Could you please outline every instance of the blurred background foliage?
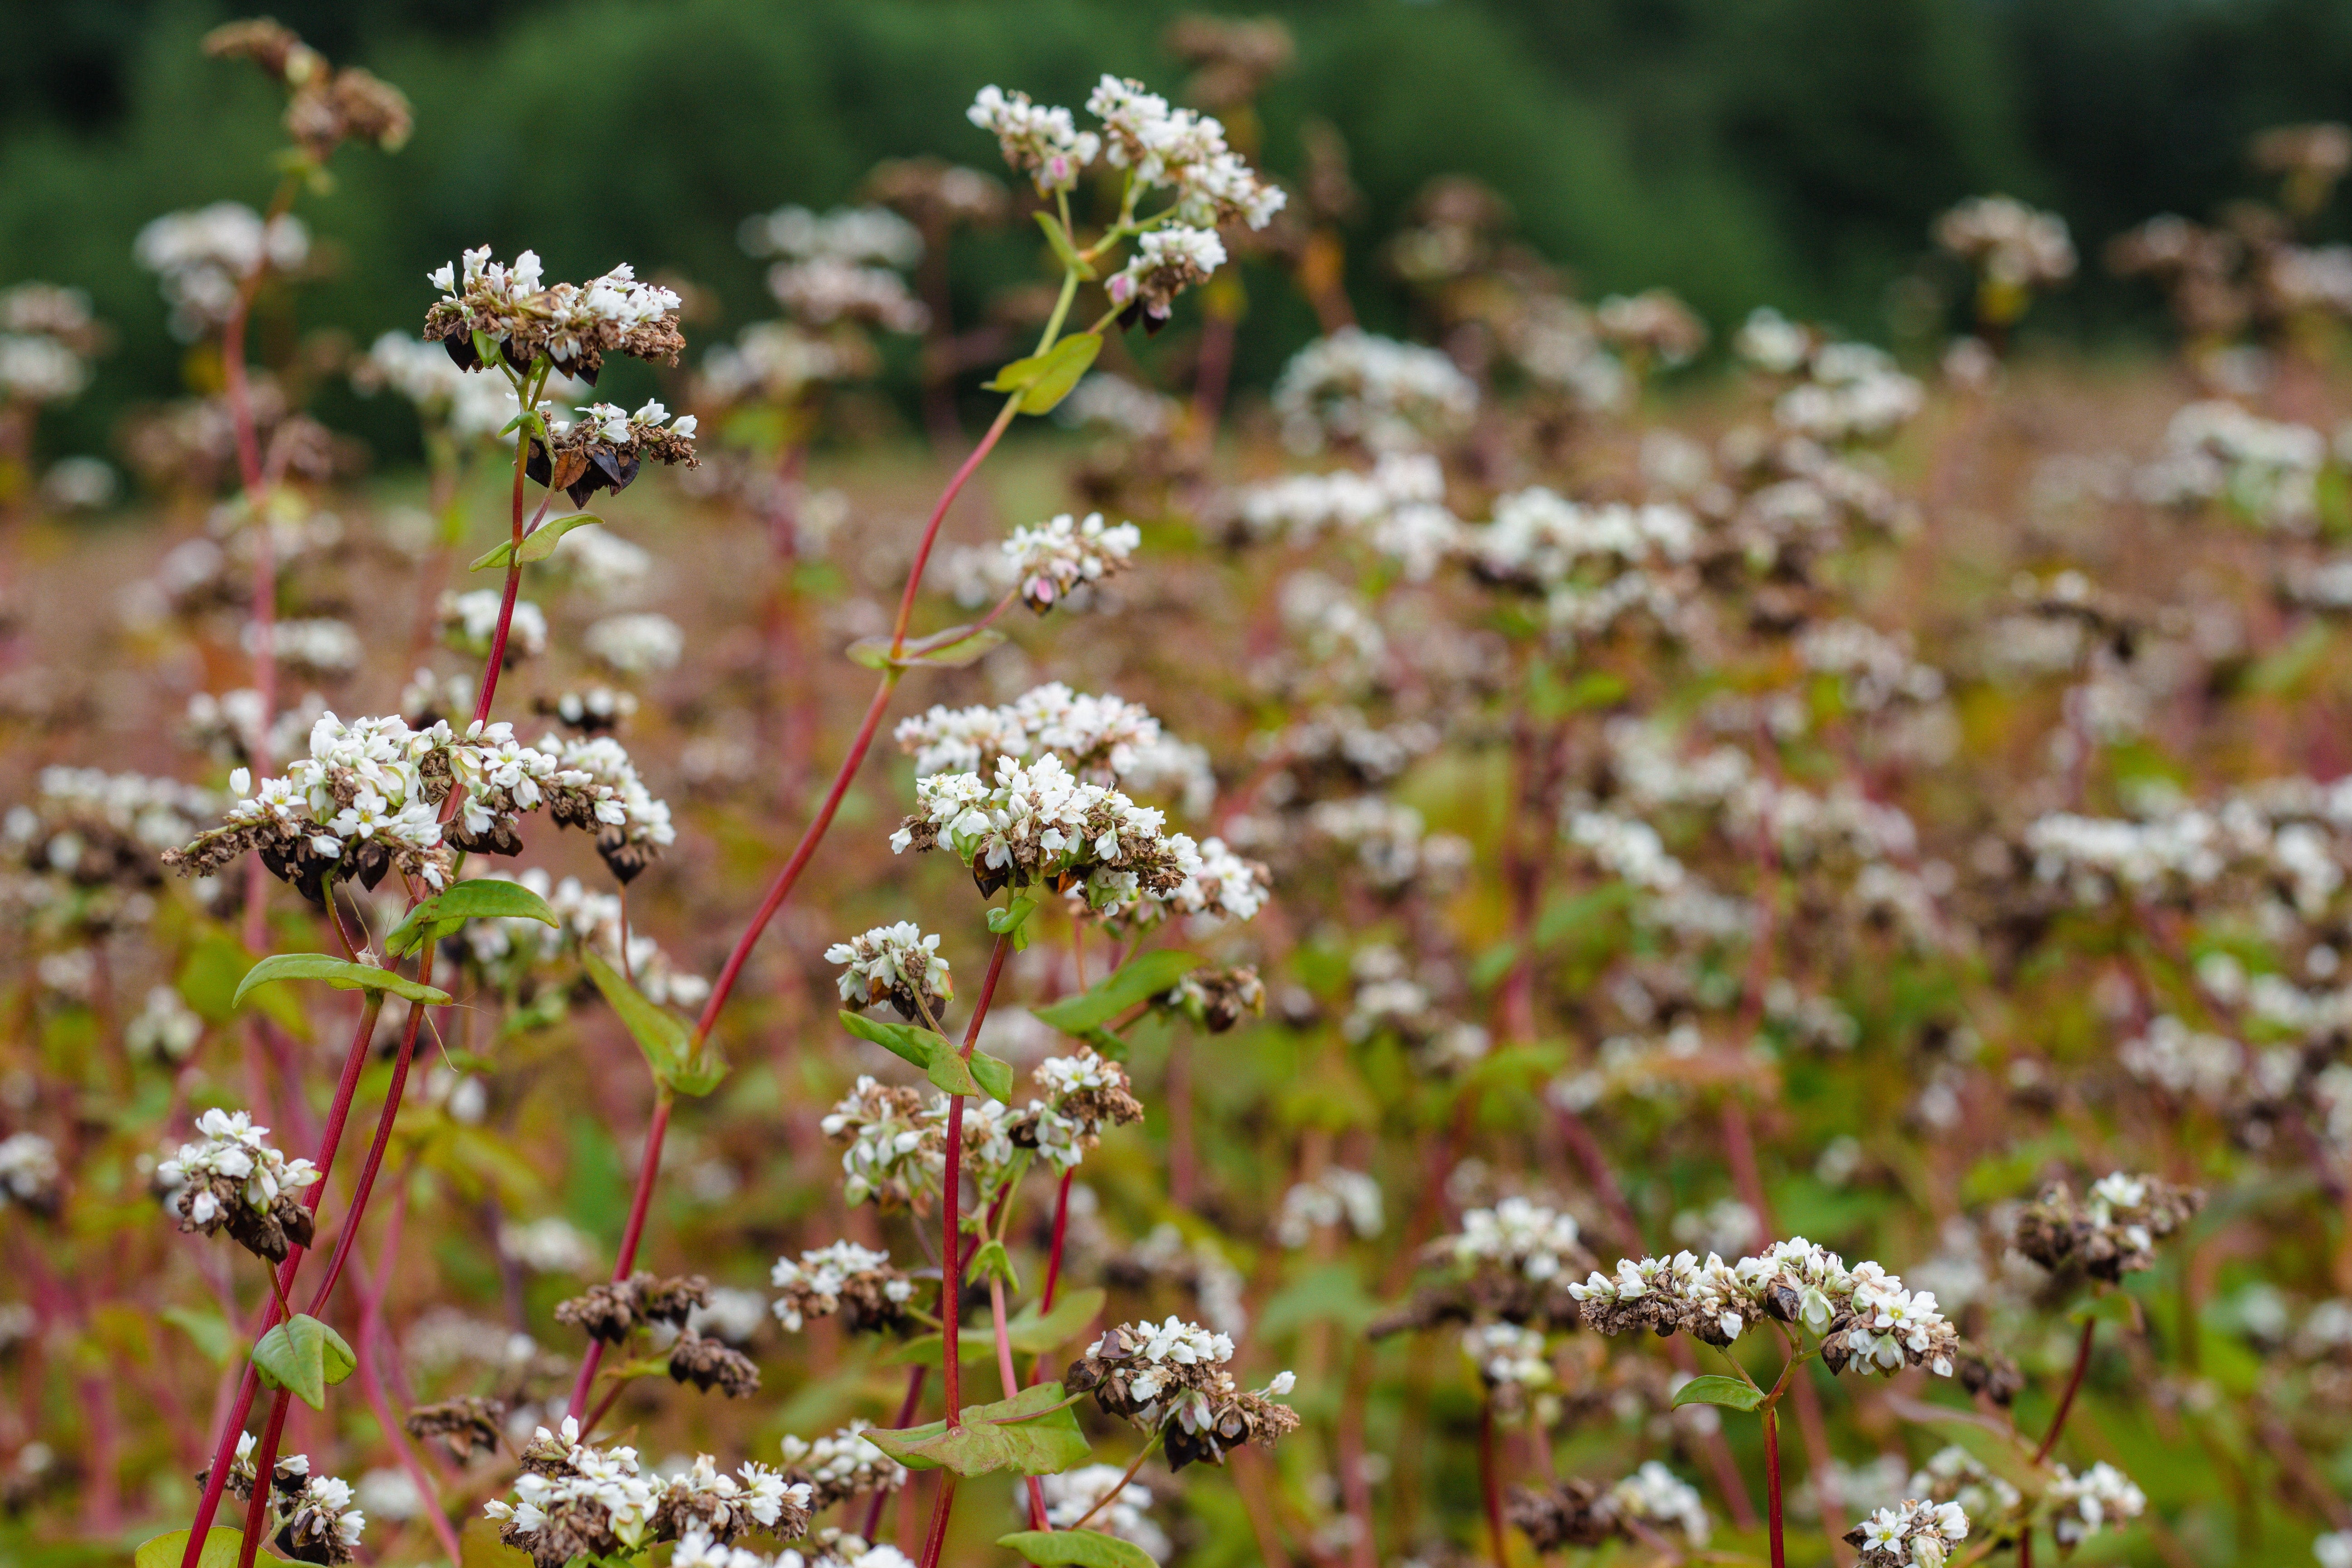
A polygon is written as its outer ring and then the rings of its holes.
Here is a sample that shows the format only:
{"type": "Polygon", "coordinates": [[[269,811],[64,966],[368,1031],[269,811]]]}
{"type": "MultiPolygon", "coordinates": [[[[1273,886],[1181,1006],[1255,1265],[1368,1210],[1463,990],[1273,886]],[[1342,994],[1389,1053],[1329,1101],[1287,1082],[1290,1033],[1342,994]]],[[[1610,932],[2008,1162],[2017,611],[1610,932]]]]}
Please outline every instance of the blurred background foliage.
{"type": "MultiPolygon", "coordinates": [[[[1370,256],[1432,176],[1472,172],[1511,203],[1523,235],[1591,295],[1664,283],[1721,328],[1762,301],[1883,340],[1902,324],[1933,215],[1966,194],[2002,190],[2063,214],[2086,252],[2155,211],[2202,216],[2249,188],[2243,144],[2262,126],[2352,116],[2352,5],[2319,0],[1292,0],[1234,8],[1282,16],[1298,40],[1298,64],[1265,97],[1262,161],[1284,175],[1302,167],[1301,122],[1319,117],[1341,132],[1363,197],[1350,287],[1369,326],[1403,326],[1402,307],[1370,256]]],[[[927,153],[988,166],[992,150],[961,118],[976,87],[995,80],[1071,103],[1104,68],[1172,87],[1182,76],[1160,40],[1187,0],[279,0],[268,8],[338,61],[366,65],[406,89],[418,111],[415,141],[395,158],[342,157],[333,195],[304,203],[332,273],[301,294],[302,315],[368,333],[416,323],[426,270],[469,245],[540,248],[553,276],[588,276],[624,258],[709,289],[712,310],[691,333],[703,342],[769,310],[756,264],[735,242],[741,217],[782,204],[845,202],[878,159],[927,153]]],[[[0,56],[0,283],[33,276],[87,287],[119,334],[91,394],[51,421],[58,449],[100,449],[127,404],[175,391],[184,371],[151,279],[132,264],[131,238],[153,215],[228,196],[261,205],[278,132],[276,89],[249,70],[201,58],[194,43],[205,27],[254,7],[184,0],[13,0],[8,49],[0,56]]],[[[2105,346],[2157,327],[2157,300],[2093,268],[2033,323],[2036,331],[2105,346]]],[[[1314,329],[1312,315],[1269,276],[1259,279],[1237,375],[1260,385],[1314,329]]],[[[960,314],[1040,266],[1025,235],[959,239],[954,268],[960,314]]],[[[261,352],[291,352],[293,323],[262,321],[261,352]]],[[[352,409],[348,423],[400,442],[382,412],[352,409]]]]}

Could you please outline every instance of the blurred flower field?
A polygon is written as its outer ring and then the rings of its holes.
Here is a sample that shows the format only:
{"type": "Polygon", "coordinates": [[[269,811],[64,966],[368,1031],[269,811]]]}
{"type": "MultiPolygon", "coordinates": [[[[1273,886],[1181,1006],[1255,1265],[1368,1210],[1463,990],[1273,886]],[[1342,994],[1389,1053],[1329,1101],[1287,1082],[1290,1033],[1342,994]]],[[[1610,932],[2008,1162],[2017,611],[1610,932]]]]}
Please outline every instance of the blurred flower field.
{"type": "Polygon", "coordinates": [[[1431,185],[1403,231],[1350,253],[1346,148],[1328,138],[1288,186],[1259,169],[1252,104],[1289,58],[1278,26],[1195,20],[1171,46],[1197,70],[1176,101],[1113,75],[1068,109],[988,87],[963,143],[876,169],[860,206],[746,215],[776,313],[722,324],[690,279],[469,250],[415,286],[415,329],[361,347],[300,314],[332,244],[301,216],[330,166],[398,152],[408,100],[265,21],[222,28],[206,47],[286,90],[277,201],[165,214],[138,237],[194,390],[136,414],[105,459],[41,445],[110,340],[69,278],[0,289],[0,776],[6,1031],[0,1079],[0,1554],[23,1563],[459,1563],[466,1568],[935,1568],[940,1562],[1375,1568],[1567,1563],[2352,1564],[2352,249],[2313,239],[2352,160],[2343,126],[2284,127],[2250,148],[2245,203],[2098,237],[2000,195],[1956,205],[1921,244],[1965,326],[1929,363],[1774,310],[1709,323],[1664,289],[1585,300],[1471,172],[1431,185]],[[2141,281],[2179,327],[2165,359],[2021,352],[2017,325],[2088,266],[2141,281]],[[1269,390],[1232,384],[1248,260],[1320,323],[1269,390]],[[1036,279],[961,321],[940,258],[974,228],[1037,234],[1036,279]],[[330,385],[414,409],[425,464],[386,471],[316,413],[330,385]],[[1410,290],[1412,341],[1357,324],[1351,271],[1410,290]],[[647,365],[658,391],[627,408],[597,390],[647,365]]]}

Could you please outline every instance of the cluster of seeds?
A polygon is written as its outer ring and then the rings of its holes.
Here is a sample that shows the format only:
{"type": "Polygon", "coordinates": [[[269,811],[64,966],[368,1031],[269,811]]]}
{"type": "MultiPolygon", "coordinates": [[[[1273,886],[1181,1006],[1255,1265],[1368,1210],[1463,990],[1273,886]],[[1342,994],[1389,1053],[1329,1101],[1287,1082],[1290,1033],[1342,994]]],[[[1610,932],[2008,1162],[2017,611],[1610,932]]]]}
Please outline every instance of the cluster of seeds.
{"type": "Polygon", "coordinates": [[[1064,512],[1037,524],[1016,527],[1002,547],[1013,572],[1022,599],[1041,616],[1077,587],[1096,583],[1126,570],[1140,542],[1140,531],[1131,521],[1108,526],[1097,511],[1080,520],[1064,512]]]}
{"type": "Polygon", "coordinates": [[[681,1330],[694,1309],[709,1305],[710,1294],[708,1281],[700,1276],[661,1279],[641,1269],[624,1279],[598,1283],[581,1295],[558,1303],[553,1314],[558,1321],[581,1330],[593,1339],[610,1343],[620,1343],[639,1329],[661,1322],[681,1330]]]}
{"type": "Polygon", "coordinates": [[[1924,1364],[1938,1375],[1951,1376],[1958,1351],[1958,1331],[1938,1312],[1932,1292],[1906,1290],[1899,1278],[1867,1260],[1849,1269],[1838,1256],[1799,1237],[1729,1266],[1713,1253],[1702,1263],[1686,1250],[1670,1258],[1622,1259],[1614,1276],[1594,1272],[1582,1283],[1570,1287],[1587,1325],[1608,1334],[1646,1330],[1664,1337],[1682,1331],[1715,1346],[1728,1345],[1746,1329],[1769,1320],[1820,1334],[1822,1361],[1835,1373],[1852,1364],[1865,1374],[1924,1364]]]}
{"type": "Polygon", "coordinates": [[[1652,1459],[1610,1487],[1584,1478],[1569,1478],[1541,1488],[1514,1487],[1505,1508],[1508,1522],[1522,1531],[1539,1552],[1547,1554],[1566,1546],[1593,1547],[1616,1539],[1636,1539],[1636,1530],[1678,1531],[1692,1549],[1706,1547],[1712,1526],[1697,1491],[1659,1461],[1652,1459]]]}
{"type": "Polygon", "coordinates": [[[544,284],[539,255],[525,249],[509,268],[494,260],[488,247],[465,251],[458,266],[445,264],[427,278],[444,295],[426,313],[424,337],[441,342],[460,369],[476,370],[483,363],[473,339],[477,332],[492,341],[516,373],[526,372],[543,354],[561,374],[594,384],[604,355],[613,353],[673,364],[685,343],[677,323],[681,300],[674,290],[637,281],[633,268],[625,263],[584,285],[544,284]]]}
{"type": "Polygon", "coordinates": [[[901,921],[890,926],[875,928],[825,950],[825,962],[845,966],[837,984],[842,1001],[858,1009],[889,1002],[906,1020],[939,1023],[955,992],[948,961],[938,956],[939,935],[926,935],[912,922],[901,921]]]}
{"type": "Polygon", "coordinates": [[[1098,909],[1135,899],[1139,893],[1174,894],[1200,866],[1198,848],[1187,835],[1163,833],[1164,814],[1138,805],[1118,790],[1077,781],[1057,756],[1047,754],[1026,767],[1012,757],[999,759],[993,784],[977,773],[939,773],[918,781],[918,805],[890,839],[894,852],[927,851],[944,844],[968,865],[984,897],[1007,887],[1016,891],[1042,882],[1061,892],[1082,888],[1088,902],[1098,909]]]}
{"type": "Polygon", "coordinates": [[[772,1305],[775,1317],[788,1331],[800,1331],[808,1319],[841,1313],[850,1332],[887,1331],[903,1325],[915,1288],[907,1275],[891,1265],[888,1255],[845,1240],[802,1253],[798,1261],[780,1258],[772,1267],[770,1285],[783,1292],[772,1305]]]}
{"type": "Polygon", "coordinates": [[[807,1507],[814,1513],[854,1496],[897,1491],[907,1480],[910,1472],[862,1436],[866,1424],[856,1422],[812,1441],[787,1435],[781,1445],[788,1479],[813,1489],[807,1507]]]}
{"type": "Polygon", "coordinates": [[[1899,1505],[1881,1508],[1845,1534],[1843,1540],[1859,1550],[1861,1562],[1870,1568],[1942,1568],[1953,1548],[1969,1535],[1969,1515],[1958,1503],[1907,1500],[1899,1505]]]}
{"type": "Polygon", "coordinates": [[[527,477],[550,489],[564,489],[575,507],[584,507],[600,489],[619,492],[635,480],[646,460],[690,468],[698,466],[696,416],[688,415],[670,419],[667,408],[657,400],[649,400],[632,413],[604,402],[587,405],[572,420],[551,420],[544,443],[535,433],[524,463],[527,477]]]}
{"type": "Polygon", "coordinates": [[[2155,1243],[2183,1226],[2202,1207],[2203,1193],[2154,1177],[2116,1172],[2093,1184],[2087,1195],[2079,1201],[2064,1184],[2054,1184],[2019,1214],[2015,1235],[2016,1249],[2053,1273],[2083,1273],[2095,1279],[2116,1282],[2125,1274],[2152,1268],[2155,1243]]]}
{"type": "Polygon", "coordinates": [[[1221,1464],[1226,1448],[1249,1442],[1267,1446],[1299,1425],[1296,1412],[1276,1402],[1296,1385],[1292,1373],[1279,1373],[1264,1390],[1244,1391],[1226,1369],[1234,1355],[1232,1339],[1171,1315],[1162,1324],[1140,1322],[1118,1326],[1101,1336],[1065,1374],[1065,1385],[1075,1393],[1092,1393],[1105,1414],[1161,1431],[1171,1469],[1200,1459],[1221,1464]]]}
{"type": "Polygon", "coordinates": [[[698,1457],[690,1468],[667,1483],[641,1473],[635,1449],[622,1445],[600,1449],[582,1443],[579,1422],[567,1417],[560,1436],[542,1426],[521,1453],[523,1473],[516,1482],[514,1501],[497,1500],[485,1505],[485,1513],[500,1523],[499,1541],[530,1554],[538,1568],[558,1568],[582,1554],[601,1556],[692,1536],[723,1543],[753,1528],[790,1538],[806,1532],[812,1489],[756,1463],[743,1464],[736,1477],[720,1474],[709,1456],[698,1457]]]}

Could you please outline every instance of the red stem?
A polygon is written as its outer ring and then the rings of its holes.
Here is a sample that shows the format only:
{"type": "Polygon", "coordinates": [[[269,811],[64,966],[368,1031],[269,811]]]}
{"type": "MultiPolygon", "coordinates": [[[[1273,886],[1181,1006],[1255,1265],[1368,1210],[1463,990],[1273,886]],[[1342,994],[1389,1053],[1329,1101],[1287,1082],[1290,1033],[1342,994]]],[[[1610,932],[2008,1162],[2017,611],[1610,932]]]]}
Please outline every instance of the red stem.
{"type": "Polygon", "coordinates": [[[940,1487],[937,1495],[918,1568],[937,1568],[952,1505],[956,1477],[952,1471],[942,1470],[940,1487]]]}
{"type": "MultiPolygon", "coordinates": [[[[992,1316],[998,1364],[1005,1399],[1010,1400],[1018,1394],[1021,1386],[1014,1368],[1009,1337],[1004,1289],[1002,1275],[992,1275],[990,1285],[992,1316]]],[[[1034,1475],[1025,1478],[1030,1502],[1031,1530],[1044,1531],[1051,1531],[1041,1481],[1034,1475]]]]}
{"type": "Polygon", "coordinates": [[[2084,1380],[2092,1354],[2096,1319],[2084,1321],[2079,1340],[2077,1353],[2071,1375],[2055,1411],[2050,1426],[2033,1456],[2036,1465],[2045,1460],[2062,1433],[2077,1394],[2084,1380]]]}
{"type": "Polygon", "coordinates": [[[381,1323],[382,1302],[393,1279],[408,1200],[409,1184],[405,1173],[395,1188],[392,1209],[386,1220],[377,1282],[373,1289],[363,1278],[360,1332],[354,1345],[358,1373],[366,1399],[396,1458],[425,1504],[424,1510],[429,1525],[453,1565],[462,1562],[462,1543],[440,1503],[435,1481],[409,1445],[406,1435],[393,1414],[376,1363],[374,1346],[381,1323]]]}
{"type": "Polygon", "coordinates": [[[1766,1451],[1767,1499],[1771,1568],[1786,1568],[1783,1531],[1783,1499],[1776,1412],[1768,1405],[1762,1412],[1766,1451]]]}
{"type": "MultiPolygon", "coordinates": [[[[614,1281],[625,1280],[632,1270],[647,1217],[653,1187],[659,1170],[660,1156],[674,1099],[666,1087],[659,1093],[647,1132],[646,1147],[626,1226],[616,1259],[614,1281]]],[[[571,1396],[568,1413],[573,1419],[583,1415],[588,1394],[597,1372],[604,1345],[602,1340],[592,1340],[571,1396]]]]}
{"type": "Polygon", "coordinates": [[[1064,1256],[1067,1225],[1068,1199],[1076,1166],[1062,1173],[1058,1184],[1049,1255],[1043,1285],[1040,1309],[1041,1314],[1051,1311],[1055,1300],[1064,1256]]]}
{"type": "MultiPolygon", "coordinates": [[[[259,1387],[257,1370],[247,1362],[236,1394],[215,1442],[205,1487],[190,1531],[182,1568],[198,1568],[203,1548],[225,1490],[236,1444],[259,1387]]],[[[314,1215],[327,1184],[380,1008],[380,997],[371,994],[347,1053],[317,1158],[320,1178],[305,1194],[304,1203],[314,1215]]],[[[290,1285],[306,1249],[294,1246],[278,1269],[273,1299],[264,1303],[257,1336],[275,1324],[278,1310],[276,1296],[282,1295],[290,1285]]]]}
{"type": "Polygon", "coordinates": [[[1005,405],[974,449],[961,465],[945,488],[927,522],[907,579],[893,630],[892,653],[894,657],[902,650],[917,592],[945,515],[971,475],[992,450],[1017,412],[1019,396],[1009,397],[1005,405]]]}
{"type": "Polygon", "coordinates": [[[1479,1464],[1482,1493],[1496,1568],[1507,1568],[1507,1545],[1496,1437],[1494,1405],[1491,1396],[1483,1403],[1479,1439],[1479,1464]]]}

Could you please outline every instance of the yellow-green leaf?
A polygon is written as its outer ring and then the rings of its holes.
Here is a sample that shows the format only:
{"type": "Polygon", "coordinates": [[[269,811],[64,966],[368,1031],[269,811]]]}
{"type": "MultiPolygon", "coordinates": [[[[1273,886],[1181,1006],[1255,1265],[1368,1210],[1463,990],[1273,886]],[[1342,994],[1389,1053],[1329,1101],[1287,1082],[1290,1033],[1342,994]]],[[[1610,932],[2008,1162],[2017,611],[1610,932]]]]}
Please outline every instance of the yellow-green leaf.
{"type": "Polygon", "coordinates": [[[715,1042],[706,1039],[697,1043],[686,1023],[652,1002],[601,957],[592,952],[582,954],[588,973],[638,1045],[658,1082],[676,1091],[697,1097],[709,1094],[724,1079],[730,1068],[715,1042]]]}
{"type": "MultiPolygon", "coordinates": [[[[141,1544],[134,1552],[134,1568],[181,1568],[191,1531],[180,1530],[153,1537],[141,1544]]],[[[198,1561],[199,1568],[236,1568],[243,1542],[242,1531],[217,1523],[207,1534],[198,1561]]]]}
{"type": "Polygon", "coordinates": [[[998,1538],[997,1545],[1014,1551],[1030,1563],[1046,1568],[1070,1563],[1080,1568],[1157,1568],[1156,1560],[1131,1542],[1091,1530],[1021,1531],[998,1538]]]}
{"type": "Polygon", "coordinates": [[[271,1329],[256,1345],[250,1357],[261,1382],[266,1387],[289,1389],[315,1409],[323,1410],[326,1388],[345,1379],[355,1366],[355,1356],[347,1342],[331,1327],[309,1314],[298,1314],[271,1329]]]}
{"type": "Polygon", "coordinates": [[[543,898],[519,882],[498,878],[480,878],[459,882],[417,904],[384,939],[386,953],[396,958],[455,933],[467,919],[532,919],[551,927],[560,927],[562,922],[543,898]]]}
{"type": "Polygon", "coordinates": [[[452,1000],[447,993],[401,975],[393,971],[316,953],[275,954],[261,961],[247,973],[235,993],[231,1005],[240,1005],[252,988],[273,982],[298,979],[320,979],[340,989],[363,989],[387,992],[428,1005],[445,1005],[452,1000]]]}
{"type": "MultiPolygon", "coordinates": [[[[602,523],[604,520],[597,514],[584,511],[548,520],[523,538],[519,554],[520,561],[528,563],[543,560],[550,556],[564,534],[583,524],[602,523]]],[[[510,557],[518,553],[511,537],[470,563],[469,570],[477,571],[507,566],[510,557]]]]}

